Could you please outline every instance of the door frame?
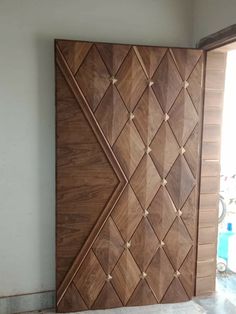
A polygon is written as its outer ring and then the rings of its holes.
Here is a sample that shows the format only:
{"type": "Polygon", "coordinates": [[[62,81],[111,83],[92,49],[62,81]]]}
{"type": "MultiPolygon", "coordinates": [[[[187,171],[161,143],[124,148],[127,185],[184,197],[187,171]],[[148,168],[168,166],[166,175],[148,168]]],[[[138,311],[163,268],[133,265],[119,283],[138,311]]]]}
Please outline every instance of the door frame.
{"type": "Polygon", "coordinates": [[[227,45],[232,43],[236,41],[236,24],[231,25],[221,30],[207,36],[201,39],[200,40],[195,47],[208,51],[227,45]]]}
{"type": "Polygon", "coordinates": [[[202,139],[201,166],[200,191],[198,232],[198,250],[197,261],[196,288],[195,292],[197,296],[210,294],[215,292],[218,229],[218,210],[219,194],[220,172],[220,155],[222,115],[223,109],[223,101],[226,63],[227,52],[232,49],[236,49],[236,24],[235,24],[203,38],[198,42],[197,47],[203,49],[206,53],[205,80],[204,95],[202,139]],[[210,166],[210,162],[207,164],[208,159],[215,162],[214,167],[210,166]],[[210,93],[214,98],[217,104],[212,105],[212,97],[209,97],[210,93]],[[211,128],[211,135],[209,138],[209,131],[211,128]],[[214,130],[220,130],[220,133],[215,132],[214,130]],[[208,170],[204,164],[208,166],[208,170]],[[217,142],[212,142],[217,139],[217,142]],[[213,155],[213,158],[209,157],[213,155]]]}

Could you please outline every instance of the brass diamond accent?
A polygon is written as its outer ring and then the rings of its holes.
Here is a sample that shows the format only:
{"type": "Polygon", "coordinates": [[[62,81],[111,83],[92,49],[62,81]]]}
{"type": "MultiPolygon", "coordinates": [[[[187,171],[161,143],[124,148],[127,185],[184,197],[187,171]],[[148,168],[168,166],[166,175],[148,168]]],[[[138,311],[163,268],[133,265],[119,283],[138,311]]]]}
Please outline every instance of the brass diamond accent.
{"type": "Polygon", "coordinates": [[[163,119],[165,122],[169,120],[169,115],[166,113],[165,112],[163,119]]]}
{"type": "Polygon", "coordinates": [[[112,280],[112,276],[109,274],[108,273],[106,280],[108,282],[112,280]]]}
{"type": "Polygon", "coordinates": [[[178,278],[180,276],[180,272],[177,270],[174,275],[174,277],[178,278]]]}
{"type": "Polygon", "coordinates": [[[124,246],[125,249],[129,249],[131,246],[131,242],[126,242],[124,246]]]}
{"type": "Polygon", "coordinates": [[[189,85],[190,84],[186,81],[183,82],[183,87],[186,89],[189,85]]]}
{"type": "Polygon", "coordinates": [[[147,276],[148,275],[144,272],[143,271],[140,277],[140,278],[144,280],[147,276]]]}
{"type": "Polygon", "coordinates": [[[184,147],[181,147],[180,149],[180,153],[182,156],[185,152],[186,151],[184,147]]]}
{"type": "Polygon", "coordinates": [[[163,187],[166,186],[167,182],[167,180],[163,178],[161,182],[161,184],[163,187]]]}
{"type": "Polygon", "coordinates": [[[114,85],[118,80],[113,76],[110,78],[111,83],[114,85]]]}
{"type": "Polygon", "coordinates": [[[130,115],[129,120],[130,118],[130,121],[134,119],[134,115],[131,111],[130,115]]]}

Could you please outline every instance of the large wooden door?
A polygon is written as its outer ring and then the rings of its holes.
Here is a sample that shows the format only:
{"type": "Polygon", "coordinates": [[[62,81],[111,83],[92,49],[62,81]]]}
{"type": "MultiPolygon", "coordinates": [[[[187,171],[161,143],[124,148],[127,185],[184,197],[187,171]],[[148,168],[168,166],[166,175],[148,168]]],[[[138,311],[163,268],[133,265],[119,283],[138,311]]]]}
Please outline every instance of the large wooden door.
{"type": "Polygon", "coordinates": [[[195,282],[199,164],[200,158],[199,150],[200,144],[202,102],[201,103],[203,58],[201,50],[92,43],[75,41],[56,40],[56,89],[57,137],[57,240],[56,244],[57,280],[57,311],[62,312],[185,301],[194,295],[195,282]]]}

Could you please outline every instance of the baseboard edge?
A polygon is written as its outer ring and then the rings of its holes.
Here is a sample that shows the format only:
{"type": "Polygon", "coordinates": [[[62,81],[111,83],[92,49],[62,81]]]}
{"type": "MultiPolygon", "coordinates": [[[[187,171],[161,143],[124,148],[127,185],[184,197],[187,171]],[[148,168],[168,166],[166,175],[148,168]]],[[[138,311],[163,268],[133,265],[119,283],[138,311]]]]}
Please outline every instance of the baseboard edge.
{"type": "Polygon", "coordinates": [[[18,295],[14,296],[0,297],[0,314],[9,314],[25,312],[48,309],[56,307],[55,306],[55,291],[42,291],[44,292],[40,292],[29,294],[18,295]]]}

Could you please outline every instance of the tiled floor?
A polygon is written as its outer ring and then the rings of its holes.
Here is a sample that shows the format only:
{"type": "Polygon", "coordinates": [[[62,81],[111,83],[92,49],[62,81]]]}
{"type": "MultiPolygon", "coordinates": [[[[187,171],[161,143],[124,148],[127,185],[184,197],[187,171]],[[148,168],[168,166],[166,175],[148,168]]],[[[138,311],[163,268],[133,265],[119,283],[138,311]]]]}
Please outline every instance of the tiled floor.
{"type": "MultiPolygon", "coordinates": [[[[192,301],[182,303],[174,304],[156,305],[140,307],[121,308],[109,310],[88,311],[84,312],[80,312],[79,314],[204,314],[202,313],[211,314],[236,314],[236,274],[224,274],[217,277],[217,292],[213,295],[208,297],[200,298],[196,298],[192,301]]],[[[47,311],[33,312],[26,314],[53,314],[56,312],[52,310],[47,311]]]]}

